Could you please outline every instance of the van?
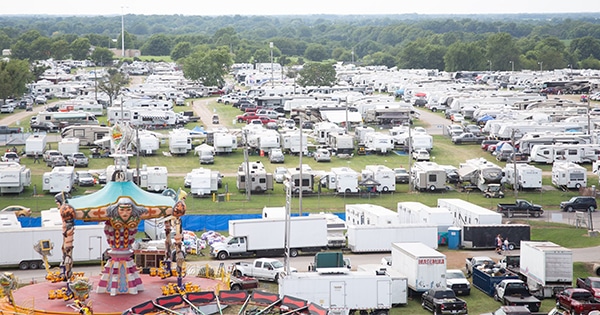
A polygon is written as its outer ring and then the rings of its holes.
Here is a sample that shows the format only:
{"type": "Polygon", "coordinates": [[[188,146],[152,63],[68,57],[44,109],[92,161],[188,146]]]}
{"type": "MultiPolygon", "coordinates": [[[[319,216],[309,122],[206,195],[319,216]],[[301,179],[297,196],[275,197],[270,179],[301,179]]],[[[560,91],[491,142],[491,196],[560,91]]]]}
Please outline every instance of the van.
{"type": "Polygon", "coordinates": [[[330,162],[331,160],[331,154],[329,150],[320,148],[322,149],[317,149],[314,154],[314,160],[317,162],[330,162]]]}
{"type": "Polygon", "coordinates": [[[269,159],[271,163],[284,163],[285,157],[284,159],[284,155],[281,149],[277,148],[273,148],[269,153],[269,159]]]}
{"type": "Polygon", "coordinates": [[[570,200],[560,203],[560,209],[563,211],[573,212],[574,211],[594,211],[597,207],[597,203],[595,198],[591,196],[574,196],[570,200]]]}

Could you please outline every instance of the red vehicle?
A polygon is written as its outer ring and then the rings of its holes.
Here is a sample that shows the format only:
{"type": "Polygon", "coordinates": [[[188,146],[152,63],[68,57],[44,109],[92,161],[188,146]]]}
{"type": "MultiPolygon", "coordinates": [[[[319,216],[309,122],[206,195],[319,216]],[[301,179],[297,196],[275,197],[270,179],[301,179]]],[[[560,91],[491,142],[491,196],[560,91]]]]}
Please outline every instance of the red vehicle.
{"type": "Polygon", "coordinates": [[[593,294],[594,297],[599,298],[600,298],[600,277],[587,277],[585,278],[578,278],[577,281],[577,287],[585,289],[589,291],[593,294]]]}
{"type": "Polygon", "coordinates": [[[238,115],[236,118],[239,123],[244,122],[248,123],[252,120],[255,119],[259,119],[259,116],[254,112],[248,112],[241,115],[238,115]]]}
{"type": "Polygon", "coordinates": [[[557,306],[566,310],[570,311],[571,315],[586,315],[590,312],[596,310],[600,310],[600,301],[595,298],[590,291],[582,288],[568,288],[556,295],[557,306]]]}
{"type": "Polygon", "coordinates": [[[257,119],[261,120],[262,124],[265,125],[269,123],[270,122],[277,122],[276,120],[269,118],[271,117],[261,115],[257,117],[259,118],[257,119]]]}

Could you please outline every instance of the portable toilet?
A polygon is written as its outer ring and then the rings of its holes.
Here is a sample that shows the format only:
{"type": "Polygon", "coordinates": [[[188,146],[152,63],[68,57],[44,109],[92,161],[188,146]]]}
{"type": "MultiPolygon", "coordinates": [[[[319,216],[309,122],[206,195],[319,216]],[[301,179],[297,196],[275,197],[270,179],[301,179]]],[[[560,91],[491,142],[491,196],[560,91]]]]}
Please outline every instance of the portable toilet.
{"type": "Polygon", "coordinates": [[[451,227],[449,228],[448,229],[448,249],[451,249],[456,250],[460,249],[461,237],[461,228],[457,227],[451,227]]]}

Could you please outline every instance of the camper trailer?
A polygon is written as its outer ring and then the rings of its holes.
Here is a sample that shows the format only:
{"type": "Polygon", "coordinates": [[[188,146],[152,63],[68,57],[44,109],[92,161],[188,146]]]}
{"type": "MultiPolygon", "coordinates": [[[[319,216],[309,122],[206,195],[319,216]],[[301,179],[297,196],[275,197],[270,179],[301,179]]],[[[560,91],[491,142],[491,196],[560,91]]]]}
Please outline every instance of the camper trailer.
{"type": "Polygon", "coordinates": [[[411,169],[412,183],[415,189],[421,191],[431,191],[431,192],[439,190],[446,189],[446,184],[447,174],[444,168],[443,168],[434,162],[415,162],[411,169]]]}
{"type": "Polygon", "coordinates": [[[314,133],[316,137],[316,141],[320,144],[324,144],[328,145],[329,137],[330,134],[336,134],[345,133],[345,129],[335,124],[330,122],[325,121],[321,122],[315,124],[314,129],[314,133]]]}
{"type": "Polygon", "coordinates": [[[63,138],[78,138],[80,141],[80,145],[85,146],[90,146],[94,145],[96,141],[100,140],[109,135],[111,128],[106,126],[92,125],[72,125],[66,127],[62,129],[61,136],[63,138]]]}
{"type": "Polygon", "coordinates": [[[213,145],[215,149],[216,154],[228,153],[232,153],[238,146],[237,138],[235,135],[225,132],[215,132],[213,135],[213,145]]]}
{"type": "Polygon", "coordinates": [[[31,184],[31,173],[30,169],[25,166],[15,162],[0,162],[0,194],[11,193],[19,193],[23,192],[25,187],[29,187],[31,184]]]}
{"type": "Polygon", "coordinates": [[[110,124],[114,124],[118,122],[127,122],[136,127],[174,127],[178,122],[177,115],[172,110],[152,109],[144,107],[122,108],[113,106],[108,108],[107,113],[108,121],[110,124]]]}
{"type": "Polygon", "coordinates": [[[140,174],[138,178],[136,169],[132,169],[133,173],[134,182],[137,182],[140,187],[149,191],[156,192],[162,192],[167,189],[168,183],[168,171],[166,167],[162,166],[155,166],[149,167],[144,164],[140,170],[140,174]]]}
{"type": "Polygon", "coordinates": [[[250,191],[259,193],[264,192],[268,190],[273,190],[273,174],[266,171],[263,164],[259,161],[254,162],[242,163],[238,168],[236,185],[239,191],[245,191],[249,189],[250,191]],[[248,175],[249,177],[247,181],[248,175]]]}
{"type": "Polygon", "coordinates": [[[528,133],[524,134],[522,138],[518,142],[519,152],[529,156],[534,145],[546,145],[561,144],[584,144],[592,142],[590,134],[571,132],[561,133],[539,132],[537,133],[528,133]]]}
{"type": "Polygon", "coordinates": [[[344,193],[346,194],[351,193],[359,193],[358,178],[358,173],[352,169],[348,167],[337,167],[330,169],[332,170],[322,177],[320,181],[322,187],[332,190],[339,194],[344,193]]]}
{"type": "Polygon", "coordinates": [[[76,153],[80,151],[79,149],[80,141],[78,138],[62,138],[58,144],[58,151],[64,156],[70,155],[74,153],[76,153]]]}
{"type": "Polygon", "coordinates": [[[552,181],[553,185],[561,188],[572,189],[577,189],[587,186],[587,171],[585,167],[579,165],[572,162],[560,162],[556,161],[558,162],[554,162],[552,169],[552,181]]]}
{"type": "Polygon", "coordinates": [[[377,132],[374,132],[365,134],[365,150],[371,152],[379,154],[386,154],[391,152],[394,148],[394,140],[390,135],[377,132]]]}
{"type": "Polygon", "coordinates": [[[46,148],[47,140],[46,134],[32,134],[26,139],[25,146],[25,154],[28,156],[33,156],[37,154],[39,158],[42,155],[46,148]]]}
{"type": "Polygon", "coordinates": [[[139,153],[144,156],[149,155],[153,155],[157,153],[160,146],[160,139],[154,134],[149,132],[139,131],[137,134],[137,140],[132,144],[137,147],[139,153]]]}
{"type": "Polygon", "coordinates": [[[308,155],[308,139],[307,135],[303,133],[299,130],[292,130],[281,134],[282,142],[282,149],[286,152],[292,154],[298,154],[302,151],[303,155],[308,155]]]}
{"type": "Polygon", "coordinates": [[[51,122],[56,125],[63,127],[75,125],[97,125],[99,124],[94,114],[89,113],[81,111],[74,111],[70,112],[40,112],[36,117],[37,123],[47,122],[51,122]]]}
{"type": "Polygon", "coordinates": [[[507,163],[504,169],[504,176],[503,183],[510,185],[517,185],[514,188],[521,190],[522,189],[542,189],[542,171],[541,169],[529,164],[519,163],[507,163]]]}
{"type": "Polygon", "coordinates": [[[219,172],[204,168],[198,168],[194,169],[186,175],[186,186],[189,184],[191,194],[195,197],[199,197],[208,196],[218,191],[219,182],[220,176],[219,172]]]}
{"type": "Polygon", "coordinates": [[[503,178],[502,171],[503,171],[501,167],[483,158],[476,158],[467,160],[459,165],[458,173],[461,182],[469,182],[473,185],[477,186],[479,190],[484,191],[487,189],[488,184],[500,184],[503,178]]]}
{"type": "Polygon", "coordinates": [[[344,154],[352,154],[354,151],[354,137],[350,135],[346,134],[336,134],[330,133],[328,142],[334,152],[339,155],[344,154]]]}
{"type": "Polygon", "coordinates": [[[47,172],[43,174],[43,181],[42,190],[49,193],[68,192],[72,190],[74,182],[74,166],[65,166],[63,167],[57,167],[53,168],[51,172],[47,172]]]}
{"type": "Polygon", "coordinates": [[[394,192],[396,189],[396,185],[395,174],[394,170],[386,166],[382,165],[366,165],[364,170],[362,170],[361,175],[361,180],[371,179],[379,184],[376,187],[377,192],[394,192]]]}
{"type": "Polygon", "coordinates": [[[169,153],[176,155],[185,155],[188,151],[192,149],[192,144],[189,132],[186,130],[174,129],[169,134],[169,153]]]}
{"type": "Polygon", "coordinates": [[[285,176],[286,180],[292,183],[293,187],[293,193],[298,194],[301,188],[303,193],[314,193],[314,188],[315,176],[311,168],[308,165],[304,164],[302,166],[302,175],[300,175],[300,168],[289,168],[285,176]],[[302,179],[300,182],[300,177],[302,179]]]}
{"type": "Polygon", "coordinates": [[[552,164],[557,161],[564,161],[578,163],[592,163],[597,160],[600,155],[600,144],[555,144],[553,145],[534,145],[531,150],[529,160],[529,162],[552,164]]]}

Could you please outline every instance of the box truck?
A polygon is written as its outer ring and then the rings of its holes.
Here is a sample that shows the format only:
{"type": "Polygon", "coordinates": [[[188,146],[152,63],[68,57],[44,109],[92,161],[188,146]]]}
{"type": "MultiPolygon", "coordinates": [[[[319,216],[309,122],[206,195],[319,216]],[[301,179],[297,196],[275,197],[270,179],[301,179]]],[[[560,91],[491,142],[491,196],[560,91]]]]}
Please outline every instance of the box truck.
{"type": "Polygon", "coordinates": [[[572,251],[568,249],[551,242],[522,241],[520,252],[520,272],[523,277],[526,277],[529,289],[535,296],[543,298],[548,297],[552,297],[566,288],[573,286],[573,268],[572,251]]]}
{"type": "MultiPolygon", "coordinates": [[[[280,256],[284,254],[285,250],[286,228],[286,219],[270,219],[256,219],[234,220],[229,220],[229,237],[223,242],[218,242],[211,245],[210,255],[220,260],[233,256],[280,256]]],[[[317,252],[327,248],[327,220],[322,217],[293,217],[289,219],[289,246],[290,250],[289,255],[294,258],[301,252],[317,252]]]]}
{"type": "Polygon", "coordinates": [[[420,242],[407,242],[403,243],[392,243],[392,268],[407,275],[408,282],[408,286],[412,291],[421,293],[433,288],[446,288],[446,256],[432,248],[420,242]]]}
{"type": "Polygon", "coordinates": [[[392,305],[392,278],[384,273],[380,273],[361,271],[350,271],[342,274],[323,274],[315,272],[302,273],[298,272],[291,273],[282,278],[279,282],[279,296],[292,296],[304,299],[329,309],[329,314],[347,315],[353,314],[358,310],[360,314],[387,315],[392,305]]]}
{"type": "Polygon", "coordinates": [[[358,225],[348,225],[347,231],[348,247],[353,253],[376,252],[388,252],[392,250],[392,244],[396,242],[420,242],[425,244],[431,248],[437,248],[438,242],[438,233],[437,226],[425,224],[398,224],[396,225],[388,225],[384,226],[370,225],[356,226],[358,225]]]}

